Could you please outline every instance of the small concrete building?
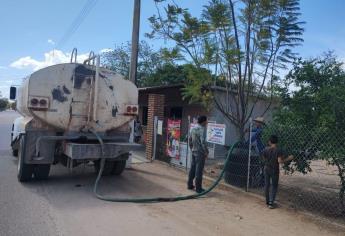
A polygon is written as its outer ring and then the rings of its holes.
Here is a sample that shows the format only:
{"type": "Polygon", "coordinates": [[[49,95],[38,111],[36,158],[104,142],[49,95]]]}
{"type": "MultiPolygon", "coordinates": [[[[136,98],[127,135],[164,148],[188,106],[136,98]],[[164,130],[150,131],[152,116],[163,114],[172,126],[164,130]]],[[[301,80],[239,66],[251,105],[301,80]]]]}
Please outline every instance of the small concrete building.
{"type": "MultiPolygon", "coordinates": [[[[210,145],[214,147],[213,159],[224,158],[227,147],[236,142],[239,138],[234,125],[225,117],[223,113],[218,110],[215,104],[212,105],[210,111],[207,111],[201,104],[191,104],[186,100],[183,99],[183,91],[184,85],[177,85],[162,86],[142,88],[139,89],[139,118],[143,126],[145,135],[145,141],[148,150],[153,144],[153,117],[156,116],[161,120],[163,120],[163,135],[157,139],[163,139],[161,140],[157,140],[156,149],[160,151],[158,155],[164,155],[165,141],[167,137],[165,133],[167,121],[169,119],[174,119],[181,120],[181,142],[186,141],[188,134],[189,124],[200,115],[206,115],[209,121],[226,125],[226,131],[225,146],[217,145],[210,145]]],[[[253,111],[252,116],[254,118],[262,115],[269,105],[269,101],[263,99],[259,99],[253,111]]],[[[221,101],[228,98],[227,92],[223,87],[213,87],[213,94],[221,101]]],[[[272,111],[277,107],[277,103],[271,104],[264,116],[266,120],[270,120],[272,116],[272,111]]],[[[149,150],[147,154],[148,159],[152,158],[153,153],[149,150]]],[[[249,100],[249,104],[254,104],[253,103],[249,100]]]]}

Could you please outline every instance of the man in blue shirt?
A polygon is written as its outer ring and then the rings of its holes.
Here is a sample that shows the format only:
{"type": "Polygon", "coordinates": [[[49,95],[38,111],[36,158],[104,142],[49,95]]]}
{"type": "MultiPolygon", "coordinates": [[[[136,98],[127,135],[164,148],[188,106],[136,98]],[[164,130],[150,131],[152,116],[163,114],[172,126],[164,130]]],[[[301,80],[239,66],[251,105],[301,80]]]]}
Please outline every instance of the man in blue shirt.
{"type": "Polygon", "coordinates": [[[258,117],[253,120],[255,124],[255,126],[251,131],[251,142],[252,146],[255,146],[259,154],[261,154],[265,148],[265,146],[262,140],[262,134],[265,123],[263,117],[258,117]]]}

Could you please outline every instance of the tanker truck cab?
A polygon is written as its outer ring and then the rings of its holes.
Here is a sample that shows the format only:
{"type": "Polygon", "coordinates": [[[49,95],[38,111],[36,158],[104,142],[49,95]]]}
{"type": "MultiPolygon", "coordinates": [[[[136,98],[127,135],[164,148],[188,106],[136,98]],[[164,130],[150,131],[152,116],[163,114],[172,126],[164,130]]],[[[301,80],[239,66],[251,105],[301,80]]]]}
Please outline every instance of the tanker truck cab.
{"type": "Polygon", "coordinates": [[[124,169],[131,150],[138,149],[140,145],[130,142],[130,124],[138,114],[138,89],[133,83],[125,79],[120,75],[99,65],[99,57],[91,53],[88,59],[81,64],[76,62],[76,50],[73,50],[70,63],[54,65],[38,70],[23,80],[22,86],[10,88],[10,99],[17,101],[17,111],[22,115],[15,120],[12,126],[11,143],[13,155],[18,157],[18,181],[23,182],[33,179],[46,179],[49,175],[51,165],[60,163],[70,169],[84,163],[93,162],[97,173],[100,168],[100,160],[105,159],[103,175],[120,175],[124,169]]]}

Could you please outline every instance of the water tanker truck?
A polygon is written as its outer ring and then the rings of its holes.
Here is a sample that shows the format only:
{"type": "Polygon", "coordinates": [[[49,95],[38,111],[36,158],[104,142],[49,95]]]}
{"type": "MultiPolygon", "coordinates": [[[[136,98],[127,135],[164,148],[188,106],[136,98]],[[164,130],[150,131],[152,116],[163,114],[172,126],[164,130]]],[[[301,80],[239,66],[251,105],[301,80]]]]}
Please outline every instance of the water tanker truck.
{"type": "Polygon", "coordinates": [[[51,66],[38,70],[25,79],[20,87],[10,87],[10,98],[17,101],[17,111],[22,115],[15,120],[12,127],[11,142],[13,155],[18,156],[18,181],[23,182],[33,179],[47,179],[52,165],[59,163],[71,169],[81,164],[93,162],[96,172],[100,167],[100,159],[105,157],[104,175],[118,175],[122,173],[125,167],[130,151],[139,148],[137,144],[129,142],[130,134],[130,123],[138,113],[138,91],[136,86],[130,81],[110,70],[100,67],[99,57],[91,53],[88,59],[81,64],[76,62],[76,49],[71,54],[71,62],[51,66]]]}

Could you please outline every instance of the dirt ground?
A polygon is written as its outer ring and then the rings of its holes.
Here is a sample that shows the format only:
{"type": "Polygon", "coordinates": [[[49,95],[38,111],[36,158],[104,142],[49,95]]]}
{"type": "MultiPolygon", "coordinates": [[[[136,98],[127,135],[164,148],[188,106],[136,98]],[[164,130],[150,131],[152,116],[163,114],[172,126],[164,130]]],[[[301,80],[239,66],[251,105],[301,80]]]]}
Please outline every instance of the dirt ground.
{"type": "MultiPolygon", "coordinates": [[[[91,167],[77,168],[71,175],[59,166],[54,166],[50,180],[38,183],[34,182],[23,186],[16,186],[16,194],[7,192],[10,199],[16,199],[16,205],[0,205],[0,228],[1,232],[12,232],[12,234],[0,234],[1,235],[119,235],[198,235],[231,235],[235,236],[258,235],[268,236],[303,235],[321,236],[328,235],[345,235],[345,228],[337,227],[317,219],[281,207],[273,210],[268,209],[264,204],[263,200],[251,196],[241,191],[217,189],[206,196],[199,199],[169,203],[141,204],[103,202],[92,197],[92,187],[95,176],[91,167]],[[17,214],[16,206],[29,207],[34,206],[44,207],[42,211],[26,209],[31,215],[30,221],[34,220],[37,224],[26,223],[29,228],[23,226],[22,218],[28,220],[27,216],[17,214]],[[39,219],[45,219],[43,224],[55,226],[47,228],[47,233],[42,233],[43,226],[39,219]],[[39,202],[35,203],[36,194],[40,198],[39,202]],[[36,233],[24,233],[29,229],[36,233]],[[29,200],[30,204],[23,204],[29,200]],[[44,216],[49,212],[49,217],[44,216]]],[[[169,196],[190,194],[193,192],[186,189],[186,174],[160,163],[155,163],[135,164],[120,177],[104,177],[101,184],[100,190],[103,194],[120,197],[169,196]]],[[[1,202],[11,202],[2,190],[1,202]]],[[[6,189],[2,183],[1,190],[6,189]]]]}
{"type": "MultiPolygon", "coordinates": [[[[334,221],[345,226],[345,218],[344,211],[339,200],[340,179],[337,175],[337,170],[335,166],[328,165],[324,160],[311,161],[312,171],[305,174],[297,172],[290,174],[286,173],[282,169],[280,174],[279,187],[277,201],[289,208],[294,209],[302,210],[320,217],[324,217],[331,221],[334,221]]],[[[205,169],[205,173],[209,176],[216,178],[223,167],[221,160],[217,162],[210,162],[205,169]]],[[[249,191],[258,195],[263,196],[263,187],[255,186],[251,186],[249,191]]],[[[246,182],[247,176],[237,176],[238,180],[245,184],[246,182]]],[[[245,185],[238,185],[239,188],[245,189],[245,185]]],[[[239,168],[246,168],[246,166],[242,166],[239,168]]]]}
{"type": "Polygon", "coordinates": [[[290,206],[301,209],[305,209],[316,214],[323,215],[341,223],[345,224],[345,214],[344,216],[345,207],[343,209],[339,200],[340,180],[336,173],[338,173],[335,166],[330,166],[324,161],[318,160],[320,161],[313,161],[311,164],[312,171],[304,175],[300,173],[295,173],[291,175],[284,175],[283,172],[280,179],[281,187],[281,199],[288,201],[290,206]]]}
{"type": "MultiPolygon", "coordinates": [[[[272,235],[311,235],[315,236],[320,235],[345,235],[345,228],[337,227],[308,216],[281,207],[273,210],[268,209],[262,200],[251,196],[243,192],[232,189],[218,189],[205,197],[195,200],[185,201],[173,203],[143,204],[150,212],[150,216],[164,221],[167,225],[164,231],[161,235],[263,235],[267,236],[272,235]]],[[[144,164],[134,165],[131,172],[139,175],[138,178],[142,178],[141,188],[146,189],[150,196],[169,196],[178,194],[189,194],[192,192],[185,189],[185,183],[186,177],[184,173],[173,169],[159,163],[144,164]],[[147,178],[151,180],[146,182],[147,178]]],[[[206,185],[210,184],[209,180],[206,185]]]]}
{"type": "MultiPolygon", "coordinates": [[[[95,198],[92,193],[93,184],[96,177],[92,166],[79,166],[71,173],[65,168],[59,165],[53,166],[48,181],[34,181],[23,184],[19,183],[16,178],[17,160],[11,156],[10,150],[1,149],[0,154],[0,236],[30,236],[71,235],[75,236],[100,235],[140,235],[144,236],[163,235],[193,236],[214,235],[248,236],[255,235],[271,236],[304,235],[318,236],[331,235],[345,235],[345,228],[283,207],[271,210],[266,207],[262,199],[232,188],[218,188],[206,196],[199,199],[178,202],[146,204],[120,203],[105,202],[95,198]]],[[[194,193],[186,189],[186,173],[156,161],[152,163],[133,164],[131,169],[127,169],[120,177],[105,177],[101,179],[100,193],[112,196],[128,198],[154,196],[174,196],[194,193]]],[[[8,142],[9,127],[0,125],[0,140],[8,142]]]]}

